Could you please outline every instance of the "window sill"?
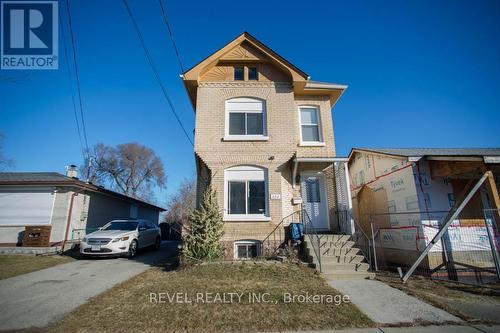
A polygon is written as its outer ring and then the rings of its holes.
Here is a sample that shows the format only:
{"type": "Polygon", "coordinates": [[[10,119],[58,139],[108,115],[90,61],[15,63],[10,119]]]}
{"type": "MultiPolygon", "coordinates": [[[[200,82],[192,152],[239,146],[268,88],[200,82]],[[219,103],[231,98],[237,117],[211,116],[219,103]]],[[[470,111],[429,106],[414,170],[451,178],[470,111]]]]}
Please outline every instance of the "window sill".
{"type": "Polygon", "coordinates": [[[326,142],[301,142],[299,145],[299,146],[320,147],[327,145],[324,143],[326,142]]]}
{"type": "Polygon", "coordinates": [[[224,136],[223,141],[268,141],[269,139],[269,137],[268,136],[256,135],[232,135],[228,136],[224,136]]]}
{"type": "Polygon", "coordinates": [[[225,222],[267,222],[271,221],[271,218],[267,216],[259,215],[224,215],[223,220],[225,222]]]}

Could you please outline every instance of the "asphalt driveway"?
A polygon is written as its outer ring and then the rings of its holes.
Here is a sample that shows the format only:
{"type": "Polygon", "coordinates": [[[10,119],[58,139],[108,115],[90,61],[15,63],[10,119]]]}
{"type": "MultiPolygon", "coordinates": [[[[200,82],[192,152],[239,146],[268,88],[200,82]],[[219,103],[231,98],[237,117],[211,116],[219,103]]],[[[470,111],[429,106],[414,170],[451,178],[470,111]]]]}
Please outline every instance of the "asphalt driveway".
{"type": "Polygon", "coordinates": [[[61,318],[66,314],[93,297],[122,282],[146,270],[163,259],[175,256],[177,252],[177,242],[164,242],[159,251],[142,251],[132,260],[124,258],[96,259],[83,259],[7,279],[0,281],[0,330],[9,330],[33,327],[43,327],[61,318]]]}

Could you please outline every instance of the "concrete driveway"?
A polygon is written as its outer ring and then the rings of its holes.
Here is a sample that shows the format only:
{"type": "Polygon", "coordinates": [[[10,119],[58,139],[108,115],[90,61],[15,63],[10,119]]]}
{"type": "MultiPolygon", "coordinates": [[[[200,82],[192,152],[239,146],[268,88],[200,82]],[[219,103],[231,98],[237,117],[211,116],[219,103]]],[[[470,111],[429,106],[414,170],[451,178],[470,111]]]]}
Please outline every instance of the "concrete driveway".
{"type": "Polygon", "coordinates": [[[177,242],[164,242],[159,251],[142,251],[132,260],[124,258],[96,259],[84,259],[25,274],[0,281],[0,330],[9,330],[33,327],[43,327],[62,318],[66,314],[93,297],[122,282],[146,270],[156,263],[165,258],[172,257],[177,254],[177,242]]]}

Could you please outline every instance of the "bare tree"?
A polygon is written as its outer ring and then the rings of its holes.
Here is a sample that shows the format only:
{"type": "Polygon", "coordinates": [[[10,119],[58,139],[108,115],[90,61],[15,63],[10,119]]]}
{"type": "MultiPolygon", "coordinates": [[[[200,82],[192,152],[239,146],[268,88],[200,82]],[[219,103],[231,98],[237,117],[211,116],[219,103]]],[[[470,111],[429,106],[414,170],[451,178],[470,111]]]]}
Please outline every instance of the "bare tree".
{"type": "Polygon", "coordinates": [[[2,171],[13,166],[13,161],[12,159],[8,159],[3,153],[3,142],[5,137],[3,133],[1,131],[0,133],[0,171],[2,171]]]}
{"type": "Polygon", "coordinates": [[[164,188],[166,184],[166,178],[162,161],[154,152],[154,150],[134,142],[130,143],[120,144],[115,147],[106,145],[99,143],[93,146],[88,154],[91,161],[87,159],[81,169],[83,173],[83,177],[88,177],[89,181],[95,184],[102,185],[110,185],[111,188],[119,192],[132,197],[141,199],[151,201],[154,187],[164,188]]]}
{"type": "Polygon", "coordinates": [[[189,217],[194,210],[196,205],[196,181],[194,177],[188,179],[184,179],[180,185],[177,191],[170,199],[167,204],[167,214],[165,215],[164,222],[171,223],[179,223],[185,226],[188,225],[189,217]]]}

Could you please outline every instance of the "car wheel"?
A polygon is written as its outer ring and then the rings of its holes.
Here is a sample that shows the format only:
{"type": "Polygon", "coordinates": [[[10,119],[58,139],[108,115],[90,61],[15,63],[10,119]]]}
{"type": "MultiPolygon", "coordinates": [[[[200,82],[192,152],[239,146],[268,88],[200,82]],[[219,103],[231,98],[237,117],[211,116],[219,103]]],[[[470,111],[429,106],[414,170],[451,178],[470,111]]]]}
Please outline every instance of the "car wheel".
{"type": "Polygon", "coordinates": [[[153,247],[157,250],[160,249],[161,243],[161,238],[159,237],[157,237],[155,241],[155,246],[153,247]]]}
{"type": "Polygon", "coordinates": [[[135,257],[135,256],[137,252],[138,246],[138,242],[135,240],[134,240],[130,243],[128,253],[128,257],[131,258],[135,257]]]}

